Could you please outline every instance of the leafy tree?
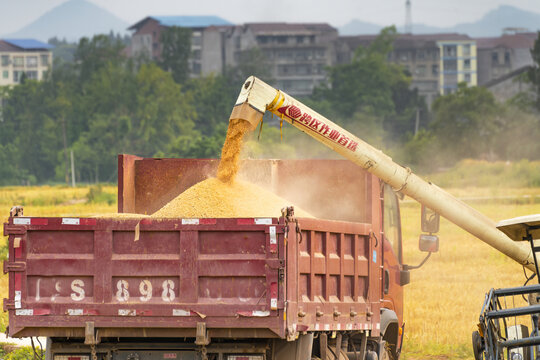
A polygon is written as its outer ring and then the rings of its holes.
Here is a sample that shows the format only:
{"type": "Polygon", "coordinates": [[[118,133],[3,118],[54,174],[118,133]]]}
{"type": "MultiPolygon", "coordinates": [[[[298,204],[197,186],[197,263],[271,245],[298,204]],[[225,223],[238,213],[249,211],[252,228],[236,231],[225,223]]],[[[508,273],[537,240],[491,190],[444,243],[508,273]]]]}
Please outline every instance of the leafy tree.
{"type": "Polygon", "coordinates": [[[105,66],[109,63],[120,64],[126,59],[123,52],[125,46],[121,40],[105,35],[96,35],[91,39],[84,37],[80,39],[77,49],[74,54],[74,59],[80,70],[80,79],[83,84],[90,79],[94,73],[105,66]]]}
{"type": "Polygon", "coordinates": [[[233,91],[234,86],[231,85],[226,77],[221,75],[209,75],[209,76],[193,79],[186,84],[185,91],[192,96],[195,109],[197,116],[195,123],[196,128],[205,136],[212,136],[222,124],[227,124],[228,118],[233,107],[240,88],[241,84],[233,91]]]}
{"type": "Polygon", "coordinates": [[[161,59],[159,63],[161,68],[172,73],[173,79],[180,84],[184,84],[189,78],[190,69],[189,68],[189,59],[191,55],[191,37],[192,33],[190,29],[180,27],[172,26],[164,29],[161,33],[161,45],[162,43],[161,59]]]}
{"type": "Polygon", "coordinates": [[[500,108],[491,92],[482,87],[467,87],[466,83],[460,83],[457,92],[437,98],[433,104],[434,120],[431,125],[431,129],[437,140],[445,151],[448,159],[453,160],[482,156],[489,157],[494,154],[495,148],[494,135],[499,132],[501,119],[498,115],[500,112],[500,108]]]}
{"type": "Polygon", "coordinates": [[[251,48],[246,50],[245,50],[238,53],[238,58],[236,66],[226,68],[224,74],[228,84],[230,85],[232,91],[238,95],[239,90],[244,82],[249,76],[253,75],[268,83],[273,83],[271,68],[267,59],[263,53],[259,48],[251,48]]]}
{"type": "Polygon", "coordinates": [[[170,74],[162,70],[154,64],[149,64],[141,67],[136,77],[136,104],[134,116],[134,131],[131,139],[140,153],[148,157],[159,151],[164,151],[169,143],[181,135],[190,136],[195,134],[194,127],[194,121],[196,117],[196,113],[192,103],[192,99],[190,95],[182,92],[181,86],[174,81],[170,74]]]}
{"type": "Polygon", "coordinates": [[[350,64],[337,65],[328,69],[328,84],[315,89],[314,96],[316,100],[329,103],[324,107],[331,108],[329,113],[334,113],[343,119],[344,124],[351,124],[355,113],[360,112],[367,116],[356,116],[356,121],[364,119],[371,121],[373,115],[377,117],[391,140],[398,139],[408,132],[413,132],[417,108],[426,109],[425,103],[418,95],[416,90],[409,89],[411,80],[401,66],[387,62],[387,56],[392,50],[395,37],[397,33],[395,27],[389,27],[382,30],[380,34],[369,46],[356,49],[353,60],[350,64]]]}

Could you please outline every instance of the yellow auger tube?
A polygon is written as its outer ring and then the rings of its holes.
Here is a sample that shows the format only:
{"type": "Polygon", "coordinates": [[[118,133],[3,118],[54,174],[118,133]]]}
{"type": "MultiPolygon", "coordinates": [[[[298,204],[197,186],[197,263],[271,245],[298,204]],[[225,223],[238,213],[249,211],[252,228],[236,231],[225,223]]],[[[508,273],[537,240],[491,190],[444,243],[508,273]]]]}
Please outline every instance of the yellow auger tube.
{"type": "Polygon", "coordinates": [[[313,137],[335,151],[378,177],[391,186],[437,212],[442,216],[486,243],[523,265],[534,271],[532,255],[529,250],[518,245],[497,229],[493,221],[461,201],[452,196],[434,184],[426,182],[406,168],[396,163],[389,157],[383,153],[286,94],[274,88],[252,75],[245,81],[230,118],[248,120],[255,128],[266,111],[270,111],[297,128],[313,137]]]}

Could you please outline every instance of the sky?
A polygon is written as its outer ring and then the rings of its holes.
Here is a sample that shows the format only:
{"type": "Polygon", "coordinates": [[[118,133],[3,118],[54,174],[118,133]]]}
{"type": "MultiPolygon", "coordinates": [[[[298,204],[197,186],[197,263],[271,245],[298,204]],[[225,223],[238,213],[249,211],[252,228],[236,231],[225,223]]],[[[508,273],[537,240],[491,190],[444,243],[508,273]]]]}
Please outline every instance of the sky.
{"type": "MultiPolygon", "coordinates": [[[[399,26],[405,22],[405,0],[273,0],[269,1],[253,0],[106,0],[87,0],[108,10],[131,25],[148,15],[217,15],[234,23],[257,22],[326,22],[337,27],[344,25],[353,19],[357,19],[383,25],[395,24],[399,26]]],[[[411,0],[413,23],[420,23],[433,26],[447,27],[460,23],[476,21],[489,11],[501,5],[511,5],[522,9],[540,13],[540,0],[411,0]]],[[[0,34],[15,32],[66,0],[0,0],[0,34]]]]}

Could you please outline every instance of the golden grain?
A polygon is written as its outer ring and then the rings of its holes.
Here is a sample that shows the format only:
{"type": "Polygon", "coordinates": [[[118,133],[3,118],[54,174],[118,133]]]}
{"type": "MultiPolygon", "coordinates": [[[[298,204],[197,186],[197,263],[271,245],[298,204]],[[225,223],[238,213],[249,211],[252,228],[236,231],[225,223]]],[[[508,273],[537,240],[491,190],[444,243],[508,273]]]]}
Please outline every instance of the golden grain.
{"type": "MultiPolygon", "coordinates": [[[[238,180],[229,183],[225,183],[215,178],[209,178],[191,187],[153,214],[152,217],[171,218],[212,218],[255,217],[280,217],[281,209],[292,204],[288,201],[254,184],[238,180]]],[[[295,215],[299,217],[313,217],[307,212],[295,206],[295,215]]]]}

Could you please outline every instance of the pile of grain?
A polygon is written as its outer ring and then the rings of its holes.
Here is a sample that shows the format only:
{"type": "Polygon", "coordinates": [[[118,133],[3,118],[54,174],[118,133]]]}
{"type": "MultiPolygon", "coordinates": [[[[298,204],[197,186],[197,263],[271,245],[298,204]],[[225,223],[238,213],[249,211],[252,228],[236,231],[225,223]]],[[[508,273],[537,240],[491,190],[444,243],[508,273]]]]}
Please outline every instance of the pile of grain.
{"type": "MultiPolygon", "coordinates": [[[[280,217],[281,209],[292,204],[288,201],[254,184],[238,180],[228,183],[223,182],[215,178],[209,178],[193,186],[185,191],[162,208],[152,215],[152,217],[165,218],[222,218],[280,217]]],[[[299,217],[314,217],[302,209],[295,207],[295,215],[299,217]]]]}

